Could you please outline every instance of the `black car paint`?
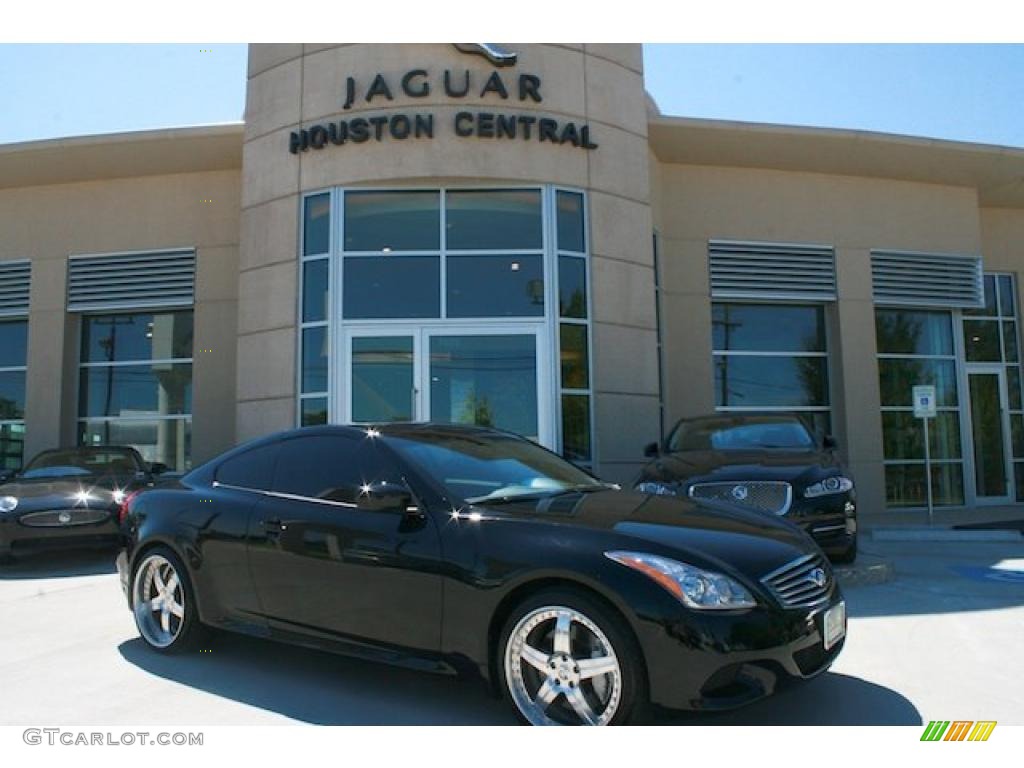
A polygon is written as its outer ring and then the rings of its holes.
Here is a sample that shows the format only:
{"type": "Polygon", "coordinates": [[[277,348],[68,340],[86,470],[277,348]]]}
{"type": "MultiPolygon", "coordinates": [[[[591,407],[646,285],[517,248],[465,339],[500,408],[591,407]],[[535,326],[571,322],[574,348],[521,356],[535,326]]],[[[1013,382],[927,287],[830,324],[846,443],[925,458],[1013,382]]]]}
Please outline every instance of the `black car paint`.
{"type": "MultiPolygon", "coordinates": [[[[795,527],[761,515],[728,508],[706,508],[684,500],[611,490],[456,510],[439,484],[391,452],[416,501],[414,511],[367,511],[319,506],[214,484],[218,463],[254,445],[308,435],[352,433],[353,427],[315,427],[266,438],[230,452],[173,483],[148,490],[134,499],[125,526],[126,542],[118,563],[126,595],[133,564],[153,545],[168,545],[182,557],[194,586],[203,623],[247,633],[424,669],[475,674],[494,681],[495,643],[505,617],[527,594],[555,583],[587,590],[619,613],[643,647],[652,701],[673,708],[708,708],[738,705],[770,693],[779,674],[805,678],[823,672],[843,647],[841,640],[811,668],[799,669],[793,655],[804,648],[822,647],[821,613],[842,599],[833,579],[827,601],[813,609],[783,610],[758,581],[765,573],[818,549],[795,527]],[[645,576],[607,559],[604,551],[641,550],[724,572],[740,579],[755,596],[757,606],[749,610],[693,611],[645,576]],[[721,696],[706,687],[715,676],[723,680],[721,696]]],[[[428,425],[379,426],[381,443],[387,448],[389,436],[460,428],[428,425]]]]}
{"type": "Polygon", "coordinates": [[[0,485],[0,497],[11,496],[18,499],[18,506],[8,513],[0,512],[0,556],[5,557],[43,550],[99,546],[115,547],[121,541],[118,514],[121,505],[115,500],[115,490],[127,494],[152,485],[155,479],[145,469],[145,463],[134,449],[116,447],[132,454],[141,470],[133,475],[108,474],[72,476],[60,478],[26,478],[16,475],[0,485]],[[24,520],[27,516],[50,511],[70,511],[72,519],[69,523],[43,527],[27,525],[24,520]],[[80,513],[103,512],[99,519],[84,524],[75,519],[80,513]],[[75,497],[85,491],[91,497],[84,501],[75,497]]]}
{"type": "Polygon", "coordinates": [[[831,558],[846,555],[855,541],[857,535],[846,532],[848,519],[856,526],[856,490],[805,499],[803,492],[805,488],[830,476],[843,475],[849,477],[834,450],[821,446],[813,450],[785,450],[781,449],[709,451],[670,451],[667,445],[660,445],[657,457],[643,468],[634,484],[651,481],[674,486],[680,496],[686,496],[691,485],[698,483],[721,482],[741,483],[762,480],[776,480],[790,483],[793,490],[791,506],[784,517],[807,531],[831,558]]]}

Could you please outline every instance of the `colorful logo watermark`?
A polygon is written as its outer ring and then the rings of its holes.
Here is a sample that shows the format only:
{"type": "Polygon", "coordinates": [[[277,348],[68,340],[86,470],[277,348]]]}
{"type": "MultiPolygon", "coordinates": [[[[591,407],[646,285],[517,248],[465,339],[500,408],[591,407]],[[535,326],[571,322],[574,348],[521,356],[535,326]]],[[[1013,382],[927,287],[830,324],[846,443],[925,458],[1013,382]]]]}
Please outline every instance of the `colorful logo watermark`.
{"type": "Polygon", "coordinates": [[[930,721],[921,737],[920,741],[987,741],[996,726],[997,721],[930,721]]]}

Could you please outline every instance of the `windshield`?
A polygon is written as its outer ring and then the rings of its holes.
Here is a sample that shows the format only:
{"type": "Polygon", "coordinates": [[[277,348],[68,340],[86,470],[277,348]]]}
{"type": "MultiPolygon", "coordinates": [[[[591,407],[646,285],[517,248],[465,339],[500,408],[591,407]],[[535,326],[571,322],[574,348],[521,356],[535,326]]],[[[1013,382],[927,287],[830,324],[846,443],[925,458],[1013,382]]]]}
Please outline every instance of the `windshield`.
{"type": "Polygon", "coordinates": [[[814,439],[802,422],[794,418],[762,417],[748,417],[744,419],[712,419],[683,423],[679,425],[669,440],[669,451],[746,450],[769,449],[812,450],[816,447],[814,439]]]}
{"type": "Polygon", "coordinates": [[[482,503],[504,499],[550,496],[570,490],[598,490],[606,486],[569,462],[525,439],[510,435],[485,434],[428,433],[423,435],[390,436],[388,441],[400,454],[442,484],[452,498],[467,503],[482,503]]]}
{"type": "Polygon", "coordinates": [[[78,477],[97,475],[132,475],[142,470],[133,456],[129,451],[120,451],[89,449],[47,451],[35,457],[20,475],[25,479],[78,477]]]}

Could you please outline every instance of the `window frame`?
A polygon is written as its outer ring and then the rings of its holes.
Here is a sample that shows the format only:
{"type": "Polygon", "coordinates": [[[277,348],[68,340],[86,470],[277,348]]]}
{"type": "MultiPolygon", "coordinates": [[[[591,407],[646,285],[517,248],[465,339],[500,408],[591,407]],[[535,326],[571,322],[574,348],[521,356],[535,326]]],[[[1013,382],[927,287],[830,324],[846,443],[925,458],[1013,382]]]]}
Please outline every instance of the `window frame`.
{"type": "MultiPolygon", "coordinates": [[[[81,413],[82,371],[95,368],[100,369],[133,366],[145,366],[186,364],[192,366],[192,381],[195,373],[195,306],[177,306],[127,309],[112,311],[78,312],[79,318],[77,360],[75,375],[76,439],[76,445],[87,446],[92,444],[83,442],[83,429],[90,424],[103,424],[115,422],[122,424],[142,424],[150,422],[183,422],[189,434],[188,442],[184,447],[184,465],[181,471],[188,471],[192,468],[191,445],[191,431],[195,404],[193,392],[192,409],[189,413],[178,414],[127,416],[85,416],[81,413]],[[192,356],[185,358],[136,359],[111,361],[83,361],[83,338],[86,323],[90,318],[172,314],[187,312],[192,315],[193,327],[192,356]]],[[[136,448],[141,456],[142,451],[136,448]]]]}
{"type": "MultiPolygon", "coordinates": [[[[24,407],[27,412],[28,391],[27,372],[29,322],[26,316],[0,316],[0,323],[23,323],[26,328],[26,339],[24,364],[13,366],[0,366],[0,373],[21,373],[23,377],[25,390],[25,402],[24,407]]],[[[25,413],[21,418],[11,419],[0,419],[0,428],[21,426],[22,430],[21,453],[19,461],[19,468],[24,465],[25,458],[24,451],[25,438],[27,434],[25,413]]],[[[2,461],[0,461],[0,469],[4,468],[2,461]]]]}
{"type": "MultiPolygon", "coordinates": [[[[877,335],[877,316],[879,312],[899,312],[938,315],[944,316],[949,322],[951,349],[948,354],[934,354],[882,352],[876,347],[876,366],[880,385],[881,381],[881,367],[878,363],[883,360],[911,360],[952,362],[953,366],[953,379],[956,389],[956,405],[937,405],[936,412],[956,413],[960,440],[960,456],[955,458],[943,458],[929,457],[932,468],[941,465],[959,465],[961,474],[961,487],[964,497],[962,502],[957,504],[935,504],[936,508],[941,507],[947,509],[960,508],[967,503],[966,470],[968,446],[964,417],[964,401],[965,393],[962,371],[965,360],[962,338],[962,313],[950,308],[886,305],[875,304],[873,316],[877,335]]],[[[887,466],[916,466],[925,467],[926,462],[923,456],[919,459],[887,459],[884,454],[885,445],[884,424],[882,420],[882,443],[879,448],[883,472],[883,485],[887,466]]],[[[885,405],[880,402],[880,417],[886,413],[913,413],[913,404],[903,405],[885,405]]],[[[909,510],[922,509],[927,505],[893,505],[886,494],[886,509],[909,510]]]]}
{"type": "Polygon", "coordinates": [[[295,378],[295,425],[303,426],[303,407],[306,402],[318,400],[326,404],[326,424],[341,423],[343,407],[337,395],[339,384],[345,381],[345,327],[369,326],[417,327],[472,324],[485,327],[530,324],[544,328],[545,346],[537,353],[551,356],[546,381],[553,401],[550,411],[554,441],[551,449],[560,454],[564,453],[562,395],[582,395],[587,397],[590,459],[573,463],[589,469],[599,462],[595,428],[592,264],[589,197],[585,189],[545,183],[487,183],[431,185],[397,183],[379,186],[327,186],[306,191],[299,195],[297,253],[297,328],[295,378]],[[344,246],[344,205],[347,192],[439,192],[439,250],[392,250],[386,255],[409,256],[439,256],[439,316],[434,318],[345,318],[343,303],[344,267],[346,258],[382,257],[383,251],[345,251],[344,246]],[[544,286],[544,313],[537,315],[472,318],[447,316],[447,255],[510,256],[540,256],[544,286]],[[540,195],[542,240],[539,249],[448,249],[445,236],[447,212],[446,193],[454,191],[518,191],[538,191],[540,195]],[[564,389],[561,385],[560,322],[586,325],[588,389],[564,389]],[[562,318],[559,311],[558,258],[564,254],[583,259],[585,263],[586,297],[586,318],[562,318]],[[302,387],[303,330],[326,325],[328,356],[327,390],[303,392],[302,387]],[[557,240],[557,200],[559,192],[575,193],[581,196],[585,252],[559,251],[557,240]],[[305,262],[328,259],[327,318],[323,321],[303,321],[305,262]],[[321,194],[330,194],[330,221],[327,253],[304,254],[306,200],[321,194]]]}
{"type": "Polygon", "coordinates": [[[826,434],[835,435],[837,426],[834,419],[835,388],[836,384],[833,377],[833,366],[830,353],[834,334],[832,313],[829,309],[833,302],[813,302],[798,300],[780,300],[751,298],[739,299],[719,299],[711,298],[710,306],[712,324],[711,333],[712,360],[711,373],[712,397],[715,402],[714,411],[718,413],[786,413],[803,414],[809,430],[815,439],[819,439],[824,435],[817,435],[812,418],[816,414],[825,414],[830,424],[826,434]],[[825,391],[828,402],[825,406],[796,406],[718,405],[716,387],[717,360],[722,357],[771,357],[792,359],[805,358],[824,359],[827,384],[825,391]],[[714,306],[727,305],[778,307],[807,307],[820,309],[822,316],[824,351],[792,351],[724,350],[715,349],[714,338],[714,306]]]}

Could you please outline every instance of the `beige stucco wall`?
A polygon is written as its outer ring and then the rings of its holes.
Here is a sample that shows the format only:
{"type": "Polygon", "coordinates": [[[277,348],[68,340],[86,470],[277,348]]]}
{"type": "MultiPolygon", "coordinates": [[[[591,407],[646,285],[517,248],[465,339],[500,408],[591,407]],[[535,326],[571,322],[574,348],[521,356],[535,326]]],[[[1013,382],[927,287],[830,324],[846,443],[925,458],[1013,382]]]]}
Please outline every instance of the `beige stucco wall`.
{"type": "MultiPolygon", "coordinates": [[[[981,220],[975,189],[888,180],[740,168],[669,164],[657,164],[660,182],[651,195],[659,230],[666,416],[668,422],[714,409],[707,248],[709,238],[832,245],[836,249],[838,300],[830,311],[832,390],[835,432],[858,483],[862,511],[868,514],[884,510],[884,477],[881,452],[882,440],[869,251],[874,248],[972,254],[982,252],[981,220]]],[[[987,229],[993,232],[1013,227],[994,214],[987,229]]],[[[993,265],[986,250],[986,267],[993,265]]]]}
{"type": "Polygon", "coordinates": [[[480,57],[460,53],[451,45],[250,45],[243,172],[240,263],[237,416],[239,440],[295,425],[297,225],[301,192],[334,186],[466,183],[554,183],[585,189],[589,194],[591,229],[596,447],[600,471],[612,479],[627,479],[639,467],[641,446],[657,431],[657,395],[646,111],[640,45],[507,45],[520,54],[517,66],[499,70],[509,84],[522,72],[541,77],[541,104],[474,94],[460,100],[446,97],[438,82],[444,69],[469,70],[477,89],[495,68],[480,57]],[[372,141],[292,154],[288,151],[289,132],[321,122],[399,112],[435,114],[435,138],[372,141]],[[590,124],[597,150],[520,140],[495,140],[456,136],[450,127],[455,113],[461,110],[531,114],[590,124]],[[364,90],[378,71],[392,83],[394,101],[357,102],[351,110],[342,110],[345,77],[355,76],[364,90]],[[427,98],[408,98],[396,86],[403,72],[421,67],[432,75],[432,92],[427,98]]]}
{"type": "Polygon", "coordinates": [[[195,246],[197,253],[193,387],[193,461],[199,462],[234,444],[234,410],[224,404],[234,401],[235,385],[237,270],[240,192],[240,172],[231,170],[131,178],[0,190],[0,259],[31,258],[32,278],[30,298],[26,416],[26,459],[40,450],[74,443],[76,437],[79,325],[77,316],[65,313],[68,255],[195,246]]]}

